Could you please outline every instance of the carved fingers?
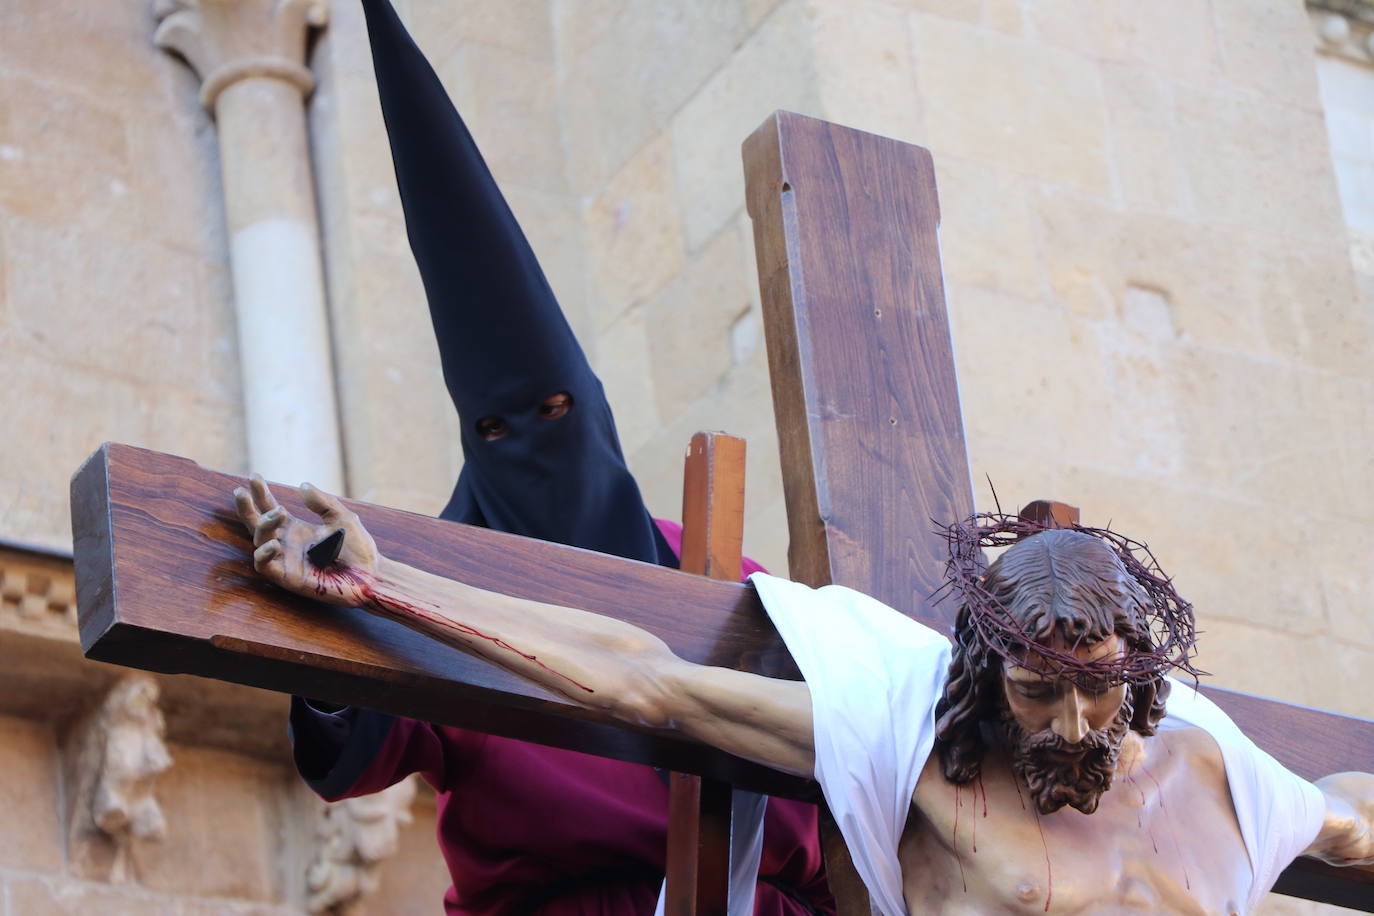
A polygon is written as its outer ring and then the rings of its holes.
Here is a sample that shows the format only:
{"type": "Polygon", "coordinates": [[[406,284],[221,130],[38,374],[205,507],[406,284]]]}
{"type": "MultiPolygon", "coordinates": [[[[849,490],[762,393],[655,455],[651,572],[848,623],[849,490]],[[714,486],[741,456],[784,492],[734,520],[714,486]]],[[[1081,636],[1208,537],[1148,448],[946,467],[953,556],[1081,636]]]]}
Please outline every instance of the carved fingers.
{"type": "Polygon", "coordinates": [[[375,543],[356,515],[335,497],[305,483],[297,490],[303,502],[324,521],[318,526],[300,519],[279,503],[262,477],[254,474],[248,486],[235,489],[234,498],[237,512],[252,536],[254,547],[253,561],[255,569],[270,581],[290,591],[338,604],[355,605],[363,603],[363,582],[375,573],[378,559],[375,543]],[[335,563],[318,565],[310,557],[311,546],[342,530],[346,534],[335,563]]]}

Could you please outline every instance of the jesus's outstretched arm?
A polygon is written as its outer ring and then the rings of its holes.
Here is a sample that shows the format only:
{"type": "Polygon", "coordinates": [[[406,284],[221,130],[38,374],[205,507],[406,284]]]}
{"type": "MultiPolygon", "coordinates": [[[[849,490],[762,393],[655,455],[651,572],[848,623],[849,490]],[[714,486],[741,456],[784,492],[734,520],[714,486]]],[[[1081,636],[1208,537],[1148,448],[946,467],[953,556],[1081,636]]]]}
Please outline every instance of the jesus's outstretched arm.
{"type": "Polygon", "coordinates": [[[249,488],[234,492],[239,514],[254,535],[254,566],[269,580],[290,591],[338,605],[364,607],[483,658],[586,707],[600,709],[627,723],[676,730],[726,751],[793,774],[811,776],[814,763],[810,695],[805,684],[690,663],[676,657],[661,639],[634,625],[594,613],[494,593],[425,572],[382,557],[355,515],[333,497],[306,485],[299,490],[303,501],[325,521],[318,526],[296,518],[277,502],[261,478],[254,478],[249,488]],[[306,556],[308,547],[339,528],[345,530],[344,550],[334,565],[319,567],[306,556]]]}

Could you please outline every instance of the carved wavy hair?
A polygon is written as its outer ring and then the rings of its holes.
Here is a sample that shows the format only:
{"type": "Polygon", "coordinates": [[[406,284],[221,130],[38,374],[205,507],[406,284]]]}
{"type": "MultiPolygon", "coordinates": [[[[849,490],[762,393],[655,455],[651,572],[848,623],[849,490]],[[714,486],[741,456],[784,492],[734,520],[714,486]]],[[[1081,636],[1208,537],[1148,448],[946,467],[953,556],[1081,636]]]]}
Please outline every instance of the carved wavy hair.
{"type": "MultiPolygon", "coordinates": [[[[1157,656],[1159,649],[1150,629],[1151,595],[1126,569],[1116,551],[1097,537],[1077,530],[1044,530],[1017,541],[980,576],[976,596],[965,590],[955,626],[953,654],[945,693],[937,707],[936,744],[945,778],[960,785],[978,776],[989,736],[983,725],[998,722],[1005,701],[1002,682],[1003,660],[1020,661],[1027,651],[1038,652],[1057,634],[1068,646],[1095,644],[1116,633],[1127,647],[1126,655],[1157,656]],[[993,605],[1021,637],[1017,644],[995,643],[976,618],[993,605]]],[[[1118,669],[1114,679],[1128,682],[1132,714],[1130,728],[1143,735],[1153,735],[1162,716],[1169,687],[1162,666],[1128,677],[1118,669]]],[[[1064,654],[1051,651],[1045,653],[1053,663],[1064,654]]]]}

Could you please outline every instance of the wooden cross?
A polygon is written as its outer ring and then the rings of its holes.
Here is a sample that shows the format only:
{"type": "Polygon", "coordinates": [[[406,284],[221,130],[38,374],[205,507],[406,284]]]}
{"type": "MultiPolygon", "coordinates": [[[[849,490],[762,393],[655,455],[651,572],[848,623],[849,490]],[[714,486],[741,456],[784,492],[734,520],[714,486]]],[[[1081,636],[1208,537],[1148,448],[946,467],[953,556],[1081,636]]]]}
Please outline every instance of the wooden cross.
{"type": "MultiPolygon", "coordinates": [[[[791,539],[791,577],[808,584],[847,584],[944,631],[953,611],[928,599],[942,581],[943,543],[931,533],[932,520],[960,520],[973,510],[937,244],[938,207],[930,155],[920,148],[784,112],[772,116],[745,144],[748,205],[754,226],[791,539]]],[[[107,444],[73,478],[72,501],[81,640],[89,657],[165,672],[188,672],[705,775],[769,794],[815,800],[817,787],[680,738],[613,723],[487,664],[360,611],[325,609],[267,586],[250,568],[250,544],[227,495],[242,479],[202,469],[188,460],[107,444]]],[[[358,503],[351,503],[388,557],[484,588],[620,617],[659,635],[685,660],[796,680],[796,669],[750,587],[358,503]]],[[[1369,767],[1374,758],[1374,723],[1220,690],[1207,691],[1262,747],[1304,777],[1369,767]]],[[[1302,859],[1281,878],[1279,891],[1374,911],[1374,869],[1336,869],[1302,859]]],[[[843,870],[832,865],[832,883],[846,897],[843,870]]],[[[289,492],[277,495],[295,513],[303,509],[289,492]]]]}

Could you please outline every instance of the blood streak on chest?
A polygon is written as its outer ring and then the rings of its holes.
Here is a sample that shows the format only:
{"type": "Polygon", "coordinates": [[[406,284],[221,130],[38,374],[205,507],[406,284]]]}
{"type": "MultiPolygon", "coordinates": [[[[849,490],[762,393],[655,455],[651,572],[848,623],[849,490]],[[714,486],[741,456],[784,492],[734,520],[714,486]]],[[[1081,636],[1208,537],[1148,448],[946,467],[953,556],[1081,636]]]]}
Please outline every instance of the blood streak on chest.
{"type": "MultiPolygon", "coordinates": [[[[1142,762],[1140,766],[1141,770],[1149,778],[1156,788],[1159,808],[1171,837],[1180,863],[1185,881],[1185,888],[1191,891],[1191,884],[1190,875],[1171,815],[1166,805],[1163,791],[1159,782],[1142,762]]],[[[1158,853],[1157,843],[1154,851],[1158,853]]],[[[1151,838],[1153,843],[1153,832],[1151,838]]]]}

